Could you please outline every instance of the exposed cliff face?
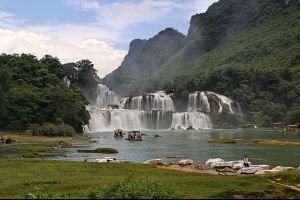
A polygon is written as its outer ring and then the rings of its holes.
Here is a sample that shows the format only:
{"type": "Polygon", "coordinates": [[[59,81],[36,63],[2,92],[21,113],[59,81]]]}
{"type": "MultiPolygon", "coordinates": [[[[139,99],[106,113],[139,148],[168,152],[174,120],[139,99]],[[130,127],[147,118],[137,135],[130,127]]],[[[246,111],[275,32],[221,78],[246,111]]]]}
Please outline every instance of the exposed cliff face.
{"type": "Polygon", "coordinates": [[[172,28],[168,28],[152,38],[148,40],[136,40],[132,41],[130,47],[129,52],[121,66],[116,70],[104,78],[104,82],[106,85],[113,89],[118,93],[123,95],[127,95],[131,93],[139,93],[148,91],[152,91],[154,89],[154,85],[149,78],[153,71],[154,71],[158,68],[167,60],[184,46],[186,41],[186,37],[182,34],[172,28]]]}
{"type": "Polygon", "coordinates": [[[227,0],[225,1],[221,1],[212,5],[206,13],[198,14],[192,16],[188,36],[189,43],[188,44],[185,53],[185,58],[191,59],[209,51],[216,47],[223,39],[230,35],[234,33],[242,30],[246,27],[254,25],[258,23],[267,1],[255,0],[227,0]]]}

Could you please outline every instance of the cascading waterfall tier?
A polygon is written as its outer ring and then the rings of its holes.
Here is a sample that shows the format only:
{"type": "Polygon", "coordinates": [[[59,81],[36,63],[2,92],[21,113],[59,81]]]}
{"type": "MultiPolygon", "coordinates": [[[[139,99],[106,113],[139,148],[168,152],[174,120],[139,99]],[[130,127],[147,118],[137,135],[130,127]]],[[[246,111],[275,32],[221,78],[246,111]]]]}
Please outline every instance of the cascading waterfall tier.
{"type": "Polygon", "coordinates": [[[120,102],[120,107],[124,109],[137,110],[151,111],[155,110],[164,111],[175,111],[174,106],[172,98],[163,91],[157,91],[159,92],[147,94],[135,97],[129,97],[123,98],[120,102]]]}
{"type": "Polygon", "coordinates": [[[119,103],[119,99],[118,95],[114,92],[110,90],[105,85],[99,84],[97,89],[97,93],[96,106],[103,107],[105,107],[109,105],[118,105],[119,103]]]}
{"type": "Polygon", "coordinates": [[[240,106],[238,102],[236,102],[229,98],[225,96],[217,94],[213,92],[198,92],[198,91],[189,95],[188,111],[191,112],[198,112],[211,113],[209,112],[217,113],[221,113],[225,111],[230,112],[228,113],[242,115],[242,111],[240,106]]]}
{"type": "Polygon", "coordinates": [[[205,114],[200,112],[186,112],[182,113],[174,113],[173,116],[171,128],[176,130],[181,129],[185,129],[185,130],[190,128],[195,129],[211,129],[212,127],[212,123],[208,115],[205,114]]]}
{"type": "Polygon", "coordinates": [[[91,117],[89,124],[86,128],[88,132],[105,131],[112,131],[120,128],[127,131],[134,130],[161,129],[168,129],[171,127],[173,112],[167,111],[142,111],[136,110],[114,109],[106,109],[98,107],[94,107],[88,106],[87,109],[90,113],[91,117]]]}

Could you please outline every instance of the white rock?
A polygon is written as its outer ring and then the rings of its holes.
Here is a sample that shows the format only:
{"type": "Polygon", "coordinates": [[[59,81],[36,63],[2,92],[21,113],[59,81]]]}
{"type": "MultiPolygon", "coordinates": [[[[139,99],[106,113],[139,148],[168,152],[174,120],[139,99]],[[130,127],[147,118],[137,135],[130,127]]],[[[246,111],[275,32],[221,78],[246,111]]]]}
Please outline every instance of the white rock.
{"type": "Polygon", "coordinates": [[[270,168],[270,166],[268,165],[251,165],[251,167],[257,167],[262,169],[260,170],[269,170],[270,168]]]}
{"type": "Polygon", "coordinates": [[[220,167],[224,168],[227,167],[232,168],[233,166],[233,162],[232,161],[230,162],[216,162],[211,164],[210,167],[213,168],[222,168],[220,167]]]}
{"type": "Polygon", "coordinates": [[[106,157],[103,159],[96,159],[96,162],[99,163],[104,163],[117,162],[117,159],[113,157],[106,157]]]}
{"type": "Polygon", "coordinates": [[[281,172],[285,171],[285,168],[281,166],[278,166],[274,168],[273,167],[272,171],[277,171],[281,172]]]}
{"type": "Polygon", "coordinates": [[[145,162],[143,163],[145,164],[154,164],[158,165],[163,164],[161,159],[151,159],[153,160],[149,160],[145,162]]]}
{"type": "Polygon", "coordinates": [[[244,166],[243,162],[241,163],[237,163],[233,164],[233,167],[232,168],[236,170],[238,170],[244,168],[244,166]]]}
{"type": "Polygon", "coordinates": [[[214,159],[209,159],[205,164],[206,166],[211,167],[211,166],[213,163],[226,162],[222,159],[218,158],[214,159]]]}
{"type": "Polygon", "coordinates": [[[263,171],[260,167],[249,167],[247,168],[243,168],[241,169],[236,173],[241,174],[254,174],[258,172],[263,171]]]}
{"type": "Polygon", "coordinates": [[[291,169],[293,169],[293,167],[288,167],[278,166],[274,168],[271,170],[283,172],[284,171],[291,169]]]}
{"type": "Polygon", "coordinates": [[[192,165],[193,164],[193,160],[189,159],[184,159],[186,160],[181,160],[179,161],[179,165],[185,166],[188,165],[192,165]]]}

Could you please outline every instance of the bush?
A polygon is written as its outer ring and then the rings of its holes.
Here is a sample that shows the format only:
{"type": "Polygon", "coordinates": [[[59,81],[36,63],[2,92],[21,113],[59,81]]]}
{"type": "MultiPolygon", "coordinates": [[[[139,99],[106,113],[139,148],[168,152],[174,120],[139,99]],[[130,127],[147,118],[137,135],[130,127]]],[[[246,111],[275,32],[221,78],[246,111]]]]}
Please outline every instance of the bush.
{"type": "Polygon", "coordinates": [[[57,125],[49,123],[45,123],[41,126],[35,125],[32,127],[32,131],[33,135],[38,136],[38,135],[49,136],[71,136],[75,135],[75,129],[71,126],[67,124],[61,124],[57,125]]]}
{"type": "Polygon", "coordinates": [[[118,153],[118,150],[111,148],[97,148],[99,149],[91,150],[78,150],[79,153],[97,153],[110,154],[114,154],[118,153]]]}
{"type": "Polygon", "coordinates": [[[211,113],[210,115],[212,122],[214,126],[214,128],[222,128],[227,129],[236,128],[240,127],[243,122],[244,124],[244,120],[242,116],[236,115],[229,113],[224,112],[220,114],[216,113],[211,113]]]}
{"type": "Polygon", "coordinates": [[[114,184],[109,187],[91,191],[87,194],[87,198],[92,199],[177,199],[182,198],[174,192],[174,190],[168,188],[163,184],[155,182],[149,181],[148,178],[145,180],[140,179],[139,181],[135,180],[131,177],[114,184]]]}

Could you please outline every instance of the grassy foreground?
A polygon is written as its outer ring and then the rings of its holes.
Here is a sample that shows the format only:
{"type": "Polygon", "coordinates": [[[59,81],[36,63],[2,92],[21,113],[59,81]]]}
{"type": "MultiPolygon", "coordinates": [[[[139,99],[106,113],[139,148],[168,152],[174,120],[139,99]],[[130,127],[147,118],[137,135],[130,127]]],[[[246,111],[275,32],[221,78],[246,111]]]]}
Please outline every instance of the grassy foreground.
{"type": "Polygon", "coordinates": [[[121,180],[126,180],[127,176],[131,176],[135,179],[146,179],[154,182],[158,182],[175,191],[185,198],[300,198],[300,193],[282,186],[272,183],[268,179],[281,181],[281,183],[289,183],[295,185],[299,184],[300,178],[300,170],[289,171],[281,174],[265,176],[249,176],[245,177],[233,176],[217,176],[194,173],[188,173],[159,169],[150,165],[132,164],[105,164],[78,162],[46,161],[41,161],[25,159],[0,159],[0,198],[25,198],[26,194],[31,193],[49,193],[55,195],[65,195],[70,198],[88,198],[88,192],[96,188],[107,187],[121,180]]]}

